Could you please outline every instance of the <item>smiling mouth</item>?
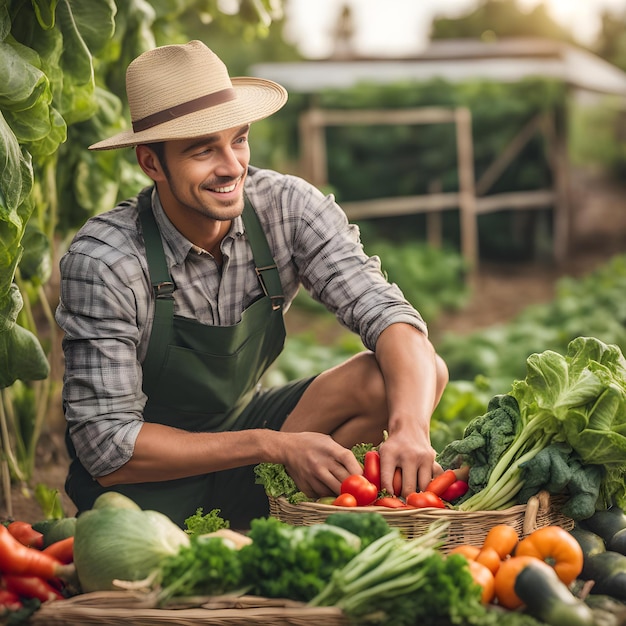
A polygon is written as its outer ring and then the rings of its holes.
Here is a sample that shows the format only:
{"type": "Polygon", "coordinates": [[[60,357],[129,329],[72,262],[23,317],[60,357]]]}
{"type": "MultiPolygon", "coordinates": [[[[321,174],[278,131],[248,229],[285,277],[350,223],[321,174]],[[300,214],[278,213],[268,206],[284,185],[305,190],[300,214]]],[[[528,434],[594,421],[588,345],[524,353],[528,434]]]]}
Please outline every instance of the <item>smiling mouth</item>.
{"type": "Polygon", "coordinates": [[[241,180],[241,175],[235,181],[228,185],[216,187],[207,187],[211,192],[224,194],[229,193],[235,190],[241,180]]]}

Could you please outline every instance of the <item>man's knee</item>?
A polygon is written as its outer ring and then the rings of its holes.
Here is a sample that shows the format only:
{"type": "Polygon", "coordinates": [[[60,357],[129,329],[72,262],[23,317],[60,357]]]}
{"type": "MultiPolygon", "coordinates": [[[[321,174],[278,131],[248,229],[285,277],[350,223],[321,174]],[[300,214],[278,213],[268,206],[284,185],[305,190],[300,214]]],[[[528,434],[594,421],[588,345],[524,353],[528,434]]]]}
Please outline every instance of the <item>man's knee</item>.
{"type": "Polygon", "coordinates": [[[439,354],[435,354],[435,359],[437,384],[437,390],[439,397],[443,392],[444,388],[445,388],[449,381],[449,371],[447,365],[443,359],[439,354]]]}

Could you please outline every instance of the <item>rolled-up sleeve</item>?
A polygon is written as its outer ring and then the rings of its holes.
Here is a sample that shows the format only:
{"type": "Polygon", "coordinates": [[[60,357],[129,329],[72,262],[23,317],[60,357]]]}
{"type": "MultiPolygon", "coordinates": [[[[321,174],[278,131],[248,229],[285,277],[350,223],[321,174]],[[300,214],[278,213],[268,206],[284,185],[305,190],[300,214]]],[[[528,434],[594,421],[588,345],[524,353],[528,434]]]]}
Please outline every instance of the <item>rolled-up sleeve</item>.
{"type": "Polygon", "coordinates": [[[70,435],[78,457],[87,470],[96,477],[108,474],[131,459],[136,438],[143,422],[142,414],[146,399],[141,389],[142,378],[137,349],[142,328],[138,320],[145,318],[145,312],[137,309],[143,305],[136,296],[137,289],[145,291],[145,278],[139,262],[119,254],[113,247],[91,241],[87,238],[75,243],[61,261],[62,281],[56,319],[64,334],[63,344],[65,360],[64,395],[64,409],[70,435]]]}
{"type": "MultiPolygon", "coordinates": [[[[382,331],[393,323],[403,322],[414,326],[422,332],[427,334],[427,326],[418,312],[406,299],[398,286],[388,281],[381,270],[380,258],[366,254],[361,243],[358,226],[349,223],[344,212],[336,203],[332,195],[325,196],[313,187],[306,192],[305,208],[299,217],[294,235],[294,254],[302,283],[309,292],[335,314],[342,324],[359,334],[365,346],[373,350],[382,331]]],[[[293,198],[288,200],[290,204],[296,202],[293,198]]]]}

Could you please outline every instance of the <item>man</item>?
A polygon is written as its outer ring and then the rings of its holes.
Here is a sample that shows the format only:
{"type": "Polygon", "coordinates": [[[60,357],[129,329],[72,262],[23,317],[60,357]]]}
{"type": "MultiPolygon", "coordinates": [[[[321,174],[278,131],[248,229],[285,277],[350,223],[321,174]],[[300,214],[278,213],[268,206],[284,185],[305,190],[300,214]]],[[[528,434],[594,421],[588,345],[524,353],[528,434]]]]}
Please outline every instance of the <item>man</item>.
{"type": "Polygon", "coordinates": [[[439,471],[429,437],[430,418],[447,382],[447,369],[429,341],[423,320],[381,273],[378,260],[364,255],[357,232],[334,201],[301,179],[251,167],[248,139],[251,123],[274,113],[286,103],[287,92],[274,82],[255,78],[230,78],[222,61],[202,43],[196,40],[187,44],[164,46],[140,55],[128,68],[126,83],[133,128],[94,145],[90,149],[134,148],[139,166],[155,184],[111,211],[88,220],[61,261],[61,293],[56,318],[63,331],[66,366],[64,400],[71,465],[65,488],[80,512],[88,508],[103,490],[117,490],[134,499],[143,508],[160,509],[180,525],[201,506],[205,512],[216,508],[237,529],[269,511],[263,487],[254,484],[254,466],[261,462],[283,463],[301,490],[313,497],[338,494],[342,479],[362,471],[349,448],[359,442],[380,443],[384,429],[390,434],[381,449],[383,487],[391,492],[395,467],[403,469],[403,494],[423,487],[439,471]],[[301,284],[332,311],[342,323],[359,334],[368,350],[318,376],[268,390],[260,389],[257,382],[282,349],[285,336],[283,316],[301,284]]]}

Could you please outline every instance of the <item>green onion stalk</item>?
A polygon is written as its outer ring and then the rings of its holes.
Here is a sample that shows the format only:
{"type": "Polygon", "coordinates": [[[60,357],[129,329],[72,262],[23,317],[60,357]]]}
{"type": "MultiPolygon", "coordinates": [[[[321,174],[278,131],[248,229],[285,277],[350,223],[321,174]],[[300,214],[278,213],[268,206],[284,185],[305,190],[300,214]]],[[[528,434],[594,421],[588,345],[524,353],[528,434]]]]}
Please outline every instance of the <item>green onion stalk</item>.
{"type": "Polygon", "coordinates": [[[335,606],[343,610],[347,615],[360,616],[366,607],[371,607],[373,598],[388,599],[415,592],[427,582],[427,571],[418,566],[436,553],[436,548],[443,544],[443,538],[450,523],[442,519],[432,523],[424,534],[409,540],[404,539],[400,531],[395,529],[379,538],[366,547],[343,568],[335,572],[326,587],[314,598],[309,602],[309,606],[335,606]]]}

